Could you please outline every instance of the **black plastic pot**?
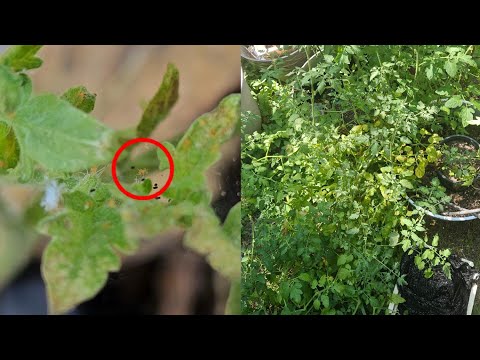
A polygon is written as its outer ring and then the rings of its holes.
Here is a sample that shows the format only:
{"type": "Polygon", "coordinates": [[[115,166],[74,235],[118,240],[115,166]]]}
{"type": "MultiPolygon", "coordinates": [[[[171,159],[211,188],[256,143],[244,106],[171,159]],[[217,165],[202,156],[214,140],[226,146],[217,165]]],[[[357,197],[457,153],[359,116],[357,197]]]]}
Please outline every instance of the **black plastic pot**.
{"type": "MultiPolygon", "coordinates": [[[[473,146],[477,151],[480,147],[480,143],[474,139],[468,136],[462,135],[452,135],[447,137],[440,142],[441,146],[443,144],[457,143],[460,142],[467,143],[473,146]]],[[[443,186],[451,190],[456,191],[461,191],[466,189],[467,187],[463,186],[463,182],[459,181],[454,181],[449,178],[443,174],[438,168],[436,172],[443,186]]],[[[477,176],[475,180],[478,180],[480,176],[477,176]]]]}

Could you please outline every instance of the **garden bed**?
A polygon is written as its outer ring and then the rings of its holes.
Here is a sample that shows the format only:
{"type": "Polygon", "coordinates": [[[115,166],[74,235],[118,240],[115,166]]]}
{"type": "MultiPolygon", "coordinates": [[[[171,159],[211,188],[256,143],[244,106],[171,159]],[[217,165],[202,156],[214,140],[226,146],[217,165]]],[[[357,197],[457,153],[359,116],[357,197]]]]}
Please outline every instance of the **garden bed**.
{"type": "MultiPolygon", "coordinates": [[[[480,106],[476,101],[480,93],[472,80],[478,76],[478,50],[473,46],[311,46],[321,54],[319,62],[310,69],[299,69],[285,82],[276,81],[275,69],[267,69],[259,75],[247,71],[247,80],[258,99],[263,120],[262,132],[246,136],[242,149],[242,224],[255,219],[250,229],[242,228],[242,305],[245,313],[266,314],[384,314],[392,301],[402,302],[390,294],[396,282],[404,282],[400,269],[401,254],[415,252],[415,264],[428,280],[439,266],[448,277],[450,253],[455,253],[478,264],[478,248],[472,233],[463,239],[463,234],[480,225],[476,216],[472,216],[473,221],[450,223],[432,219],[404,200],[439,175],[429,165],[438,167],[443,158],[437,146],[447,135],[468,133],[475,112],[480,106]],[[443,227],[455,228],[451,236],[443,227]]],[[[423,206],[431,202],[430,213],[452,212],[479,206],[476,189],[445,190],[438,179],[432,195],[427,188],[423,206]]],[[[459,163],[455,157],[461,149],[453,152],[449,165],[453,170],[459,163]]],[[[453,176],[468,183],[469,175],[462,172],[453,176]]]]}

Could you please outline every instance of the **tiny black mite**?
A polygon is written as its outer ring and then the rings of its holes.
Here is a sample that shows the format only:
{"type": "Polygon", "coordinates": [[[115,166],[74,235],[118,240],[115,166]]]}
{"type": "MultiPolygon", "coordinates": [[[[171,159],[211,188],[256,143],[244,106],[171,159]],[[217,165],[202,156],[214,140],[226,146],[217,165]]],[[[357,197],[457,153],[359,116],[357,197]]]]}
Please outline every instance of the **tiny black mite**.
{"type": "Polygon", "coordinates": [[[135,166],[131,166],[131,169],[135,169],[135,166]]]}
{"type": "Polygon", "coordinates": [[[161,196],[159,196],[155,198],[158,200],[161,199],[161,196]]]}
{"type": "Polygon", "coordinates": [[[94,192],[96,190],[94,189],[90,189],[90,192],[94,192]]]}

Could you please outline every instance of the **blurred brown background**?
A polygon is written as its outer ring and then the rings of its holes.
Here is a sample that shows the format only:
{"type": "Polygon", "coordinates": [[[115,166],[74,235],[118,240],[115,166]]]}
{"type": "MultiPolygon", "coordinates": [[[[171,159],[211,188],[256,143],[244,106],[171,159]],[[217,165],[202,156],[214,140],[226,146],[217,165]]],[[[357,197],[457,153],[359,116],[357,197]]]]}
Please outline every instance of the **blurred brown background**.
{"type": "MultiPolygon", "coordinates": [[[[100,45],[64,46],[46,46],[40,50],[39,55],[44,61],[42,67],[30,72],[33,81],[35,93],[50,92],[61,94],[70,87],[82,85],[97,95],[95,109],[91,114],[116,130],[136,125],[141,116],[142,108],[159,87],[168,62],[172,62],[179,68],[180,76],[179,100],[168,117],[156,130],[151,137],[160,141],[165,140],[185,131],[198,116],[214,109],[220,100],[228,94],[240,92],[240,46],[153,46],[121,45],[109,46],[100,45]]],[[[125,260],[122,272],[112,275],[104,291],[83,307],[87,313],[145,313],[168,314],[223,313],[228,287],[226,281],[212,271],[202,258],[182,248],[180,232],[171,232],[156,239],[144,242],[138,254],[125,260]]],[[[208,172],[210,186],[214,194],[214,207],[222,220],[230,207],[240,200],[240,181],[239,139],[235,138],[223,146],[223,159],[208,172]]],[[[18,204],[30,196],[22,189],[3,189],[2,193],[18,204]]],[[[35,272],[44,242],[43,240],[34,255],[38,260],[26,272],[35,272]]]]}

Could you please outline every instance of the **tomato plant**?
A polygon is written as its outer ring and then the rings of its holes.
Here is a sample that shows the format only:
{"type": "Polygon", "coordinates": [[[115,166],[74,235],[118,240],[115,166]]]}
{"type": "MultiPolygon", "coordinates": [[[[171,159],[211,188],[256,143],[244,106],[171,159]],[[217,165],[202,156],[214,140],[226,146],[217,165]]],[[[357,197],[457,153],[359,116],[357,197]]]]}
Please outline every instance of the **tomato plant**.
{"type": "Polygon", "coordinates": [[[320,60],[306,70],[298,68],[284,83],[276,80],[273,68],[259,71],[249,66],[245,68],[250,86],[262,105],[263,129],[246,136],[242,149],[242,307],[244,313],[288,314],[375,314],[387,312],[388,303],[403,301],[399,296],[391,296],[395,283],[405,283],[399,271],[399,261],[403,251],[415,255],[415,262],[427,278],[433,275],[432,267],[439,266],[449,275],[449,249],[438,249],[439,235],[428,237],[425,233],[424,214],[408,206],[407,193],[421,188],[440,202],[448,199],[436,179],[430,190],[421,184],[427,166],[435,163],[443,156],[437,145],[445,135],[467,133],[466,127],[475,123],[474,113],[480,109],[479,94],[478,46],[330,46],[301,46],[308,53],[316,52],[320,60]]]}
{"type": "MultiPolygon", "coordinates": [[[[134,253],[138,249],[140,239],[151,238],[171,228],[180,228],[185,231],[184,245],[205,256],[212,267],[231,281],[231,290],[226,313],[238,313],[240,269],[240,205],[233,206],[223,226],[210,205],[212,196],[207,186],[205,173],[221,156],[220,146],[238,133],[240,94],[226,96],[214,111],[200,116],[181,137],[163,143],[174,159],[175,175],[171,185],[162,196],[169,201],[137,201],[122,194],[112,181],[110,167],[115,151],[129,139],[149,136],[159,123],[167,116],[178,98],[179,72],[173,64],[169,65],[160,87],[147,105],[141,119],[136,127],[117,131],[111,129],[88,113],[93,110],[96,96],[82,86],[69,89],[62,95],[32,93],[32,84],[27,71],[41,66],[42,60],[35,55],[41,46],[13,46],[0,57],[0,183],[27,186],[35,190],[36,194],[29,208],[19,214],[12,213],[0,202],[0,232],[3,242],[0,251],[0,285],[5,284],[27,256],[39,233],[52,237],[42,256],[42,274],[46,284],[50,313],[65,313],[80,303],[93,297],[105,285],[109,272],[120,270],[122,256],[134,253]]],[[[139,174],[143,177],[147,172],[169,168],[163,151],[155,150],[144,153],[135,161],[144,165],[139,174]]],[[[152,190],[152,181],[130,181],[126,181],[125,187],[131,191],[145,195],[152,190]]],[[[117,171],[124,172],[131,166],[131,151],[124,151],[117,164],[117,171]]]]}

